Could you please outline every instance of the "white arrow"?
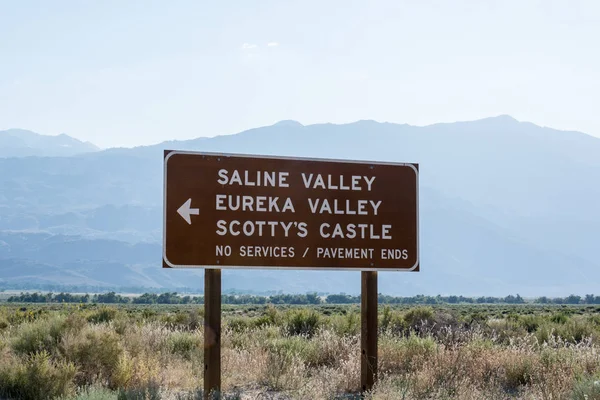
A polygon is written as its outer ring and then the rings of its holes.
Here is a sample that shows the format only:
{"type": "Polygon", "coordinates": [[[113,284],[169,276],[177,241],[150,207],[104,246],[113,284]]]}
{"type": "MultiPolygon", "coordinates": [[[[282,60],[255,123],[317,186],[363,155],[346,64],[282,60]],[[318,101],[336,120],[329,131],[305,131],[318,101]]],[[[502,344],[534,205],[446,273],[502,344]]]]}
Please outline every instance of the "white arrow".
{"type": "Polygon", "coordinates": [[[199,215],[199,209],[197,208],[190,208],[192,199],[190,197],[177,211],[186,222],[191,225],[191,215],[199,215]]]}

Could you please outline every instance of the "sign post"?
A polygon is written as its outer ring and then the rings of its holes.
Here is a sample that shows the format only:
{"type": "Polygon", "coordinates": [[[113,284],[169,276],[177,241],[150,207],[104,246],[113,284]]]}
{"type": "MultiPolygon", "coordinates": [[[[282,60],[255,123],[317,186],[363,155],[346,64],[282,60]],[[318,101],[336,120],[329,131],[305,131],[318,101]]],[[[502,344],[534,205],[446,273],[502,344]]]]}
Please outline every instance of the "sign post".
{"type": "Polygon", "coordinates": [[[205,268],[205,391],[220,390],[220,336],[221,268],[349,270],[362,271],[361,295],[361,369],[361,387],[369,391],[377,378],[377,271],[419,271],[418,164],[316,159],[172,151],[166,150],[164,158],[164,223],[163,268],[205,268]]]}
{"type": "Polygon", "coordinates": [[[377,379],[377,365],[378,361],[377,348],[378,324],[378,296],[377,271],[362,271],[361,274],[361,387],[363,392],[371,390],[377,379]]]}
{"type": "Polygon", "coordinates": [[[221,387],[221,360],[220,356],[221,334],[221,269],[205,269],[205,280],[204,303],[205,316],[204,337],[204,400],[211,399],[220,395],[221,387]]]}

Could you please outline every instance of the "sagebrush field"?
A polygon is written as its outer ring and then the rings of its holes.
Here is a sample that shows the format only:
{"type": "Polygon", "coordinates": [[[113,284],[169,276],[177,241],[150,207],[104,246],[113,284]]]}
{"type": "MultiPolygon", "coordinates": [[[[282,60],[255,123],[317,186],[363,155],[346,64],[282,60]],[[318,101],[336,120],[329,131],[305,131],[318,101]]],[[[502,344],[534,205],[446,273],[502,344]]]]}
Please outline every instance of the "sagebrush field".
{"type": "MultiPolygon", "coordinates": [[[[367,399],[600,399],[600,306],[515,305],[454,305],[428,307],[382,306],[379,311],[379,382],[367,399]]],[[[120,305],[2,304],[0,310],[0,399],[201,399],[203,356],[203,307],[195,305],[120,305]]],[[[360,313],[357,305],[285,306],[256,305],[237,306],[225,305],[223,310],[222,357],[222,381],[225,398],[274,399],[331,399],[358,398],[360,382],[360,313]]]]}

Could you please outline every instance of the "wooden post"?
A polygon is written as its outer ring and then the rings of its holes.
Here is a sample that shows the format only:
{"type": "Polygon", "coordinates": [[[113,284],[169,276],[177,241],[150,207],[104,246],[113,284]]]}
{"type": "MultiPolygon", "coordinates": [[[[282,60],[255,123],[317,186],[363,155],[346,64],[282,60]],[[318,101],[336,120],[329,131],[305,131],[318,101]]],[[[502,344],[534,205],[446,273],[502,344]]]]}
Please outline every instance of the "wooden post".
{"type": "Polygon", "coordinates": [[[205,315],[204,338],[204,399],[219,399],[221,387],[221,359],[220,355],[221,345],[221,269],[205,269],[205,276],[204,305],[205,315]]]}
{"type": "Polygon", "coordinates": [[[377,379],[377,365],[378,359],[377,354],[378,316],[378,296],[377,271],[362,271],[361,274],[361,386],[363,392],[371,390],[377,379]]]}

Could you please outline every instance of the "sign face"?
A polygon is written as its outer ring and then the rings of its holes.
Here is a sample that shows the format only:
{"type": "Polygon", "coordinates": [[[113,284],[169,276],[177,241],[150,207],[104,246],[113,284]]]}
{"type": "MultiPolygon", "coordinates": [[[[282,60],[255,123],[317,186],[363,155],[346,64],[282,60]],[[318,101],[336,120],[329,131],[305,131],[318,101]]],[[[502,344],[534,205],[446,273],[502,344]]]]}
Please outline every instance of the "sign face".
{"type": "Polygon", "coordinates": [[[232,268],[291,268],[366,270],[394,270],[419,271],[418,165],[240,155],[165,151],[164,166],[164,228],[163,267],[232,268]]]}

